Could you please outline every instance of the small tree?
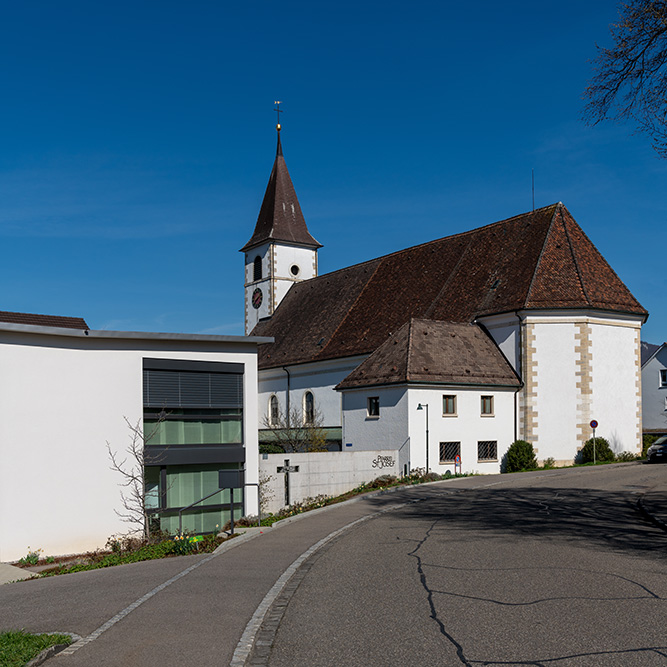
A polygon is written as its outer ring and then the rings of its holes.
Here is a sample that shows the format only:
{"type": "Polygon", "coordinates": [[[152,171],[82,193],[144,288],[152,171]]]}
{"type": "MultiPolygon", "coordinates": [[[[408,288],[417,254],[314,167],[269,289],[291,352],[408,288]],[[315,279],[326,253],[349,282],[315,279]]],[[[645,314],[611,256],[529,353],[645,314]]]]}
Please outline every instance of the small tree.
{"type": "Polygon", "coordinates": [[[106,446],[111,464],[110,469],[120,474],[122,481],[118,484],[125,490],[121,490],[121,497],[122,511],[114,510],[121,520],[131,525],[130,534],[141,534],[145,539],[150,539],[150,515],[147,503],[145,471],[146,465],[146,445],[155,434],[164,418],[162,414],[149,434],[145,434],[140,421],[134,426],[125,416],[124,419],[130,431],[130,442],[125,450],[125,458],[121,459],[119,455],[112,450],[110,443],[106,441],[106,446]]]}
{"type": "Polygon", "coordinates": [[[602,437],[597,437],[587,440],[579,454],[582,463],[586,463],[593,462],[595,457],[595,461],[615,461],[615,454],[611,449],[608,441],[602,437]],[[595,453],[594,450],[594,440],[595,442],[595,453]]]}
{"type": "Polygon", "coordinates": [[[327,451],[326,434],[321,413],[315,409],[312,421],[307,422],[296,408],[292,408],[287,414],[280,412],[271,419],[265,416],[263,420],[263,428],[271,434],[271,444],[279,446],[286,453],[327,451]]]}
{"type": "Polygon", "coordinates": [[[523,470],[532,470],[537,468],[537,462],[532,444],[522,440],[516,440],[509,448],[506,455],[506,472],[515,472],[523,470]]]}

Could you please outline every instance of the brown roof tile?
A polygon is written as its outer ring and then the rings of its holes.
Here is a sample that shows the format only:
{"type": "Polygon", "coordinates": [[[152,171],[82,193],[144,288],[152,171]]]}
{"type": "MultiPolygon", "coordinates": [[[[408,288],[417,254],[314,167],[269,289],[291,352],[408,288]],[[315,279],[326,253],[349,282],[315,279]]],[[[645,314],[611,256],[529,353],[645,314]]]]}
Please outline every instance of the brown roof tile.
{"type": "Polygon", "coordinates": [[[337,390],[366,386],[402,383],[429,383],[467,385],[520,386],[520,381],[508,362],[490,338],[477,325],[417,319],[412,319],[392,335],[338,385],[337,390]]]}
{"type": "Polygon", "coordinates": [[[276,343],[260,347],[260,368],[371,353],[412,317],[454,322],[472,322],[476,317],[528,308],[537,309],[590,308],[642,315],[646,313],[580,228],[564,206],[559,203],[464,233],[440,239],[293,285],[270,320],[260,323],[253,333],[275,337],[276,343]]]}
{"type": "Polygon", "coordinates": [[[302,211],[283,156],[280,135],[278,133],[277,153],[262,204],[253,235],[240,252],[244,252],[269,240],[280,241],[313,248],[322,247],[308,231],[302,211]]]}
{"type": "Polygon", "coordinates": [[[0,311],[0,322],[38,326],[63,328],[87,330],[89,327],[83,318],[73,317],[67,317],[35,314],[0,311]]]}

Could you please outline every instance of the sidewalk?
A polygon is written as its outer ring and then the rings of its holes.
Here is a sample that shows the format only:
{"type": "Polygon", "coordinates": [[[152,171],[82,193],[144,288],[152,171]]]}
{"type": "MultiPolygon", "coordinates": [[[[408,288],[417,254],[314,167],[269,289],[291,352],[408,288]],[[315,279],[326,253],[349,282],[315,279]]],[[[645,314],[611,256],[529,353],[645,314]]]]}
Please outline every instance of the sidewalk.
{"type": "Polygon", "coordinates": [[[16,581],[28,579],[35,575],[31,572],[26,570],[6,563],[0,563],[0,585],[16,581]]]}

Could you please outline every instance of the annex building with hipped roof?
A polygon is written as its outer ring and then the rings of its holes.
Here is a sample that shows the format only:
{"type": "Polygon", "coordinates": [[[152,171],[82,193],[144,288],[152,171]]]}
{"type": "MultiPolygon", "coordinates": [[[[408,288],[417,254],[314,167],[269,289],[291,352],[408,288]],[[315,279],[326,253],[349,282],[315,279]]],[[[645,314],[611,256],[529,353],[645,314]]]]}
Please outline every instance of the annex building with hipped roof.
{"type": "Polygon", "coordinates": [[[606,437],[616,451],[639,451],[641,438],[640,329],[648,315],[561,202],[465,232],[425,243],[318,277],[317,252],[321,246],[309,233],[284,160],[279,134],[277,155],[254,233],[242,250],[246,259],[246,332],[276,340],[259,350],[259,421],[268,427],[277,414],[297,410],[305,422],[318,416],[332,443],[349,450],[397,449],[402,468],[428,467],[441,473],[453,467],[453,451],[461,457],[463,470],[497,471],[507,447],[518,437],[533,443],[538,459],[570,464],[591,433],[590,420],[598,420],[597,435],[606,437]]]}

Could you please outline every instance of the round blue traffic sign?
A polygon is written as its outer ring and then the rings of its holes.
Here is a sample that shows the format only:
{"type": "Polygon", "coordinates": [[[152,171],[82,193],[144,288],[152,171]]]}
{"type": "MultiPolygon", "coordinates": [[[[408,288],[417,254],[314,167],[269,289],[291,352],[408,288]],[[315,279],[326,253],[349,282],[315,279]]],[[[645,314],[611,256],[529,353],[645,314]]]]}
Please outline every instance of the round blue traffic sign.
{"type": "Polygon", "coordinates": [[[598,423],[596,420],[592,420],[590,423],[590,427],[593,429],[595,429],[598,427],[598,423]]]}

